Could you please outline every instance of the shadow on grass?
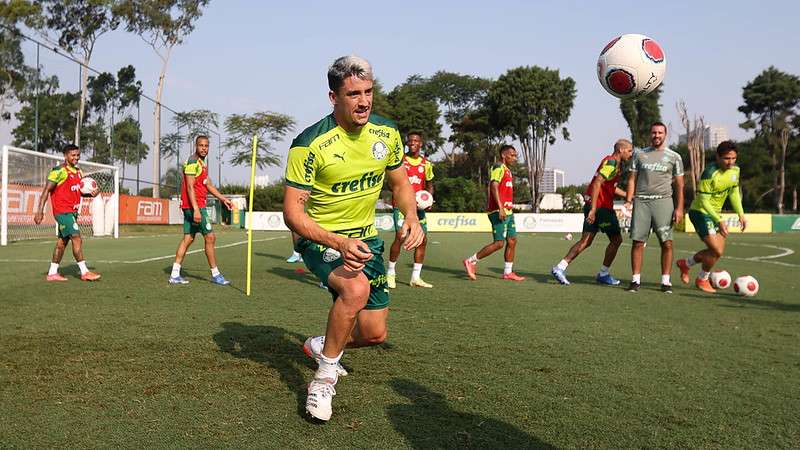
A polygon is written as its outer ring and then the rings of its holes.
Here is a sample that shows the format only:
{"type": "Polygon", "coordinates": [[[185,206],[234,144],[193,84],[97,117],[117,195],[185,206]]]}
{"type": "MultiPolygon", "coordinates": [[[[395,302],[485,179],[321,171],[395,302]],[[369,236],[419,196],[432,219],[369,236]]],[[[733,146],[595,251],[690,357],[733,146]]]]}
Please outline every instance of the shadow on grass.
{"type": "Polygon", "coordinates": [[[704,294],[697,292],[685,293],[681,292],[683,296],[705,300],[722,300],[729,303],[724,303],[719,305],[720,307],[731,308],[735,308],[753,306],[768,309],[774,309],[782,311],[796,312],[800,312],[800,304],[792,304],[763,299],[757,297],[753,298],[744,297],[737,294],[729,293],[704,294]]]}
{"type": "MultiPolygon", "coordinates": [[[[528,272],[524,271],[514,270],[515,273],[526,278],[534,280],[539,283],[545,283],[552,282],[557,283],[549,274],[541,273],[528,272]]],[[[503,273],[503,267],[490,267],[486,269],[495,274],[499,277],[501,277],[503,273]]],[[[572,279],[570,276],[570,282],[572,279]]]]}
{"type": "Polygon", "coordinates": [[[387,413],[395,429],[404,436],[409,445],[413,448],[515,448],[551,449],[556,448],[528,434],[514,426],[498,420],[483,416],[455,411],[446,401],[443,395],[432,391],[426,387],[408,379],[392,379],[389,384],[396,392],[410,400],[410,404],[395,404],[387,407],[387,413]]]}
{"type": "Polygon", "coordinates": [[[301,348],[306,337],[279,327],[270,326],[248,325],[236,322],[225,322],[220,325],[222,330],[213,335],[213,339],[221,351],[238,358],[244,358],[267,366],[276,370],[279,374],[281,381],[296,395],[297,409],[298,415],[307,419],[305,408],[306,387],[311,375],[305,368],[311,369],[311,374],[316,369],[314,361],[306,356],[301,348]]]}
{"type": "Polygon", "coordinates": [[[449,274],[453,276],[453,278],[458,278],[466,280],[468,279],[466,273],[463,269],[461,270],[457,270],[449,268],[440,267],[426,264],[424,267],[424,270],[429,271],[440,273],[449,274]]]}
{"type": "Polygon", "coordinates": [[[307,284],[318,285],[319,281],[313,274],[301,266],[294,269],[283,267],[273,267],[267,270],[268,272],[285,279],[295,280],[307,284]],[[295,271],[301,267],[304,270],[301,274],[295,271]]]}
{"type": "MultiPolygon", "coordinates": [[[[286,261],[287,257],[286,256],[269,253],[263,252],[254,252],[254,256],[259,256],[277,260],[289,264],[297,264],[295,263],[289,263],[286,261]]],[[[302,263],[301,264],[300,262],[299,267],[304,267],[302,263]]]]}

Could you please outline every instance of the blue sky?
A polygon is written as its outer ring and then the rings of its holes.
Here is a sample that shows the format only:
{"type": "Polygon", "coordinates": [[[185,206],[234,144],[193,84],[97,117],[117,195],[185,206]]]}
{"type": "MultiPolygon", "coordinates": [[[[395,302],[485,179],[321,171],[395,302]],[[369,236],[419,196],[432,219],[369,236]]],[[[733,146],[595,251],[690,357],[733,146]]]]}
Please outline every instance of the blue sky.
{"type": "MultiPolygon", "coordinates": [[[[577,82],[577,99],[567,126],[573,140],[557,142],[548,153],[547,165],[565,170],[568,184],[588,182],[598,161],[617,138],[629,136],[616,99],[605,93],[596,79],[595,66],[598,53],[611,38],[624,33],[642,33],[656,39],[665,50],[668,64],[662,101],[663,120],[672,126],[672,141],[682,129],[674,105],[684,98],[691,114],[703,114],[707,123],[726,126],[733,139],[748,138],[737,126],[744,118],[738,111],[742,86],[770,65],[800,75],[800,35],[796,30],[800,1],[751,2],[662,2],[652,5],[643,2],[513,1],[478,2],[426,1],[352,3],[308,2],[269,2],[213,0],[184,45],[175,48],[169,67],[164,102],[177,110],[206,108],[224,115],[269,110],[287,114],[297,119],[298,132],[329,112],[325,74],[328,65],[338,56],[354,53],[368,58],[387,91],[413,74],[428,76],[439,70],[496,78],[507,70],[524,64],[556,68],[577,82]]],[[[121,66],[133,63],[148,95],[154,95],[160,60],[138,37],[117,31],[99,39],[91,65],[99,69],[115,72],[121,66]]],[[[63,86],[77,86],[77,69],[54,56],[41,54],[45,69],[60,76],[63,86]]],[[[224,182],[245,182],[249,171],[225,165],[224,182]]],[[[147,142],[152,141],[151,113],[143,111],[142,120],[147,142]]],[[[282,175],[282,167],[263,170],[274,180],[282,175]]],[[[8,141],[8,125],[0,126],[0,141],[8,141]]],[[[285,158],[288,141],[275,148],[285,158]]],[[[212,177],[216,181],[216,158],[213,154],[212,177]]],[[[150,163],[142,166],[142,173],[150,174],[150,163]]]]}

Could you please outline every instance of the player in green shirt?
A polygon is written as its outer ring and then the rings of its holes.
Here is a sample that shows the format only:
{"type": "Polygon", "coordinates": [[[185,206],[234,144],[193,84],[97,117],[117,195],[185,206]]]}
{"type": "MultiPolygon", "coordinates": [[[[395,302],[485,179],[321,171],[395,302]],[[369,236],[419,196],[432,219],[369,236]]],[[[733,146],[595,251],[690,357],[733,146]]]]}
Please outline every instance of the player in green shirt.
{"type": "Polygon", "coordinates": [[[701,262],[702,268],[694,284],[701,290],[711,293],[715,292],[709,281],[709,275],[714,265],[723,255],[726,239],[729,233],[727,223],[721,220],[720,213],[726,200],[729,199],[732,209],[738,214],[742,232],[747,224],[742,205],[739,186],[740,170],[736,163],[738,153],[735,142],[723,141],[717,148],[716,164],[712,164],[706,167],[699,182],[697,195],[690,207],[689,218],[695,228],[700,239],[706,244],[707,248],[696,253],[692,257],[678,260],[677,265],[681,272],[681,281],[688,284],[690,267],[701,262]]]}
{"type": "Polygon", "coordinates": [[[368,61],[356,56],[337,58],[328,70],[329,98],[333,106],[333,112],[305,130],[291,143],[285,177],[284,217],[289,228],[300,236],[295,245],[307,267],[327,285],[334,298],[324,336],[309,337],[304,344],[304,352],[320,364],[308,388],[306,410],[315,418],[326,421],[330,419],[337,376],[346,374],[339,362],[345,348],[378,345],[387,337],[388,291],[382,253],[384,246],[374,225],[375,206],[385,179],[389,181],[393,196],[405,218],[401,231],[405,250],[415,249],[425,237],[417,215],[415,197],[402,163],[403,147],[401,136],[393,122],[372,114],[373,74],[368,61]]]}

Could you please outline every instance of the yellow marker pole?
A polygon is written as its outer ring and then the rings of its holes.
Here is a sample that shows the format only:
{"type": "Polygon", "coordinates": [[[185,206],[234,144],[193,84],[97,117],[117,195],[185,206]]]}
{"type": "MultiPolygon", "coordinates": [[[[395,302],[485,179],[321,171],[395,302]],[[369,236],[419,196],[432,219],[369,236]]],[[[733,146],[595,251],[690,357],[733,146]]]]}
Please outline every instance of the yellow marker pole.
{"type": "Polygon", "coordinates": [[[257,149],[257,144],[258,140],[257,135],[253,135],[253,144],[251,166],[251,171],[248,208],[249,213],[247,223],[248,234],[247,253],[246,293],[247,296],[250,296],[251,290],[252,257],[252,232],[253,210],[254,185],[255,181],[255,173],[257,149]]]}

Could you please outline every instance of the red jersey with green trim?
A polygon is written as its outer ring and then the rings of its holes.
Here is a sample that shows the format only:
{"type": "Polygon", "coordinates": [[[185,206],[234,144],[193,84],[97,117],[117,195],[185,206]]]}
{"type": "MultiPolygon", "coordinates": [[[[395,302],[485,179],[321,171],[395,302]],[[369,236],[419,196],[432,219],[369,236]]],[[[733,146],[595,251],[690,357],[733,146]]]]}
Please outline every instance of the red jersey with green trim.
{"type": "Polygon", "coordinates": [[[80,186],[80,181],[83,175],[82,171],[76,167],[70,167],[65,163],[53,168],[48,175],[47,180],[56,184],[55,189],[51,192],[50,197],[53,215],[68,213],[77,213],[80,208],[81,199],[80,186]]]}
{"type": "Polygon", "coordinates": [[[507,215],[513,213],[513,178],[510,170],[503,164],[495,164],[491,170],[489,187],[487,211],[490,212],[498,211],[499,207],[496,202],[492,193],[491,182],[498,182],[498,191],[500,201],[507,215]]]}
{"type": "MultiPolygon", "coordinates": [[[[425,182],[430,181],[434,178],[433,165],[423,156],[414,157],[407,154],[404,156],[402,165],[405,170],[413,191],[415,194],[420,191],[425,190],[425,182]]],[[[392,207],[397,205],[392,197],[392,207]]]]}
{"type": "MultiPolygon", "coordinates": [[[[600,191],[598,197],[598,208],[604,208],[613,209],[613,201],[615,193],[616,185],[620,178],[622,170],[622,163],[613,157],[613,155],[607,155],[601,162],[594,176],[600,176],[604,180],[600,186],[600,191]]],[[[591,204],[593,178],[590,182],[585,195],[587,199],[585,203],[591,204]]]]}
{"type": "Polygon", "coordinates": [[[188,197],[187,180],[187,176],[194,176],[194,192],[198,208],[206,208],[208,173],[207,167],[202,159],[192,155],[184,166],[182,187],[181,188],[181,209],[193,209],[188,197]]]}

